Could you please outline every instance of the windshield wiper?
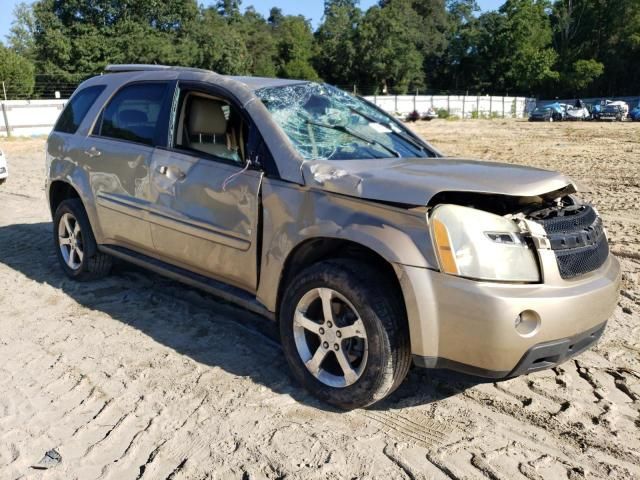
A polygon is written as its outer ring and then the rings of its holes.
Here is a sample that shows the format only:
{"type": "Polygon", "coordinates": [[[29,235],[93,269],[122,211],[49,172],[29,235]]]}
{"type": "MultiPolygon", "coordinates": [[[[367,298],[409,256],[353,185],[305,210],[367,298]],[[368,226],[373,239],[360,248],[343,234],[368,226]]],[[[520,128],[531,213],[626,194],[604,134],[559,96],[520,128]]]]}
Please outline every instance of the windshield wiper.
{"type": "Polygon", "coordinates": [[[345,126],[341,125],[333,125],[306,119],[306,123],[313,125],[342,132],[348,134],[365,142],[371,145],[376,145],[381,147],[391,153],[398,158],[402,157],[400,153],[394,149],[383,144],[383,143],[356,132],[345,126]]]}
{"type": "Polygon", "coordinates": [[[403,133],[396,131],[393,126],[390,122],[381,122],[374,117],[362,112],[356,108],[349,106],[349,110],[364,118],[370,122],[380,124],[388,128],[394,134],[412,145],[420,150],[420,151],[425,152],[425,148],[416,141],[411,138],[403,133]]]}

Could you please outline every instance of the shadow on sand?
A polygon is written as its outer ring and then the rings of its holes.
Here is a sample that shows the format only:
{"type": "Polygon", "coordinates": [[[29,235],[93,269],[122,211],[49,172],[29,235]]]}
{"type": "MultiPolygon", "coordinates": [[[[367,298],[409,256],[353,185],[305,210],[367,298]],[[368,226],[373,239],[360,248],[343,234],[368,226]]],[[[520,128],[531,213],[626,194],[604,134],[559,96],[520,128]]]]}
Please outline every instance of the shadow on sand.
{"type": "MultiPolygon", "coordinates": [[[[331,407],[318,401],[294,383],[287,373],[287,366],[280,349],[277,328],[275,323],[195,289],[123,262],[116,262],[111,276],[103,280],[87,283],[79,283],[68,279],[59,267],[52,240],[51,222],[50,223],[14,224],[0,227],[0,262],[36,281],[59,289],[85,307],[104,312],[114,319],[138,329],[158,342],[205,365],[216,366],[234,375],[245,376],[277,393],[289,394],[298,401],[322,410],[337,411],[331,407]],[[213,339],[216,334],[216,325],[222,322],[231,334],[231,342],[217,342],[217,349],[202,349],[202,343],[208,335],[213,339]],[[157,310],[159,304],[166,304],[166,321],[159,321],[152,315],[141,315],[140,312],[157,310]],[[170,310],[174,307],[186,313],[185,318],[173,320],[170,310]],[[237,342],[250,341],[242,355],[237,354],[237,342]],[[269,360],[265,362],[265,349],[269,360]]],[[[477,378],[442,370],[426,370],[413,368],[405,381],[394,394],[370,408],[378,410],[390,410],[434,402],[457,394],[483,381],[477,378]]]]}

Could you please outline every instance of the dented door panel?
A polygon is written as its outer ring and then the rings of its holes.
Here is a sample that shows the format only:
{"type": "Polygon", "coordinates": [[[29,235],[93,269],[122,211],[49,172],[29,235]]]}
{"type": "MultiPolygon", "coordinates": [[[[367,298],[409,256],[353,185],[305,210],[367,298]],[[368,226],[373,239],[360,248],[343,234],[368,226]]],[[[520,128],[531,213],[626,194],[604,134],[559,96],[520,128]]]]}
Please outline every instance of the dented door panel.
{"type": "Polygon", "coordinates": [[[257,257],[255,237],[258,218],[258,199],[262,174],[254,170],[243,171],[241,167],[181,152],[158,149],[153,156],[150,169],[152,207],[149,211],[149,220],[154,246],[158,254],[170,262],[186,266],[199,273],[223,280],[250,291],[255,291],[257,279],[257,257]]]}
{"type": "Polygon", "coordinates": [[[149,181],[148,170],[153,151],[153,147],[99,137],[91,136],[83,141],[82,161],[88,176],[105,243],[115,243],[141,250],[148,251],[152,249],[151,233],[146,218],[149,196],[149,181]]]}

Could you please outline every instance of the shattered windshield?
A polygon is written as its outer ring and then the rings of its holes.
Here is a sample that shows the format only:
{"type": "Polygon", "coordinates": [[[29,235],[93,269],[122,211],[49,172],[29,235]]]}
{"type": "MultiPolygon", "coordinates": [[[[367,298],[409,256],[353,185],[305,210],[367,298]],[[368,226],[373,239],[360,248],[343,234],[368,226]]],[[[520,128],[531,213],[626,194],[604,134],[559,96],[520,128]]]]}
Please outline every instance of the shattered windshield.
{"type": "Polygon", "coordinates": [[[329,85],[314,83],[302,83],[288,86],[262,88],[256,91],[256,95],[262,100],[276,122],[283,130],[304,159],[340,160],[407,157],[426,157],[434,155],[424,143],[393,118],[365,101],[329,85]]]}

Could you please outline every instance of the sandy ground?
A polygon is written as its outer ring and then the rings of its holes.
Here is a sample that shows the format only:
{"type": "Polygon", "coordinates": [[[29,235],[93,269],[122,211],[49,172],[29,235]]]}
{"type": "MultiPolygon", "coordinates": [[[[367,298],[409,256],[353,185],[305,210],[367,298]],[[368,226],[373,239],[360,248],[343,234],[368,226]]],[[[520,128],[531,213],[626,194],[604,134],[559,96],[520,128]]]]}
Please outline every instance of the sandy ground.
{"type": "Polygon", "coordinates": [[[557,169],[572,176],[605,217],[614,250],[624,265],[624,282],[619,305],[599,346],[556,368],[496,384],[441,371],[412,370],[401,388],[387,400],[369,409],[344,413],[325,407],[292,383],[273,333],[260,318],[172,281],[120,263],[110,278],[85,285],[66,280],[54,257],[50,219],[43,195],[43,140],[0,141],[10,161],[10,180],[0,188],[0,478],[120,479],[211,478],[403,478],[576,479],[587,478],[628,479],[640,477],[640,129],[640,124],[541,124],[482,120],[422,123],[414,126],[443,151],[454,155],[484,158],[557,169]],[[63,456],[61,464],[42,472],[31,468],[53,447],[63,456]]]}

